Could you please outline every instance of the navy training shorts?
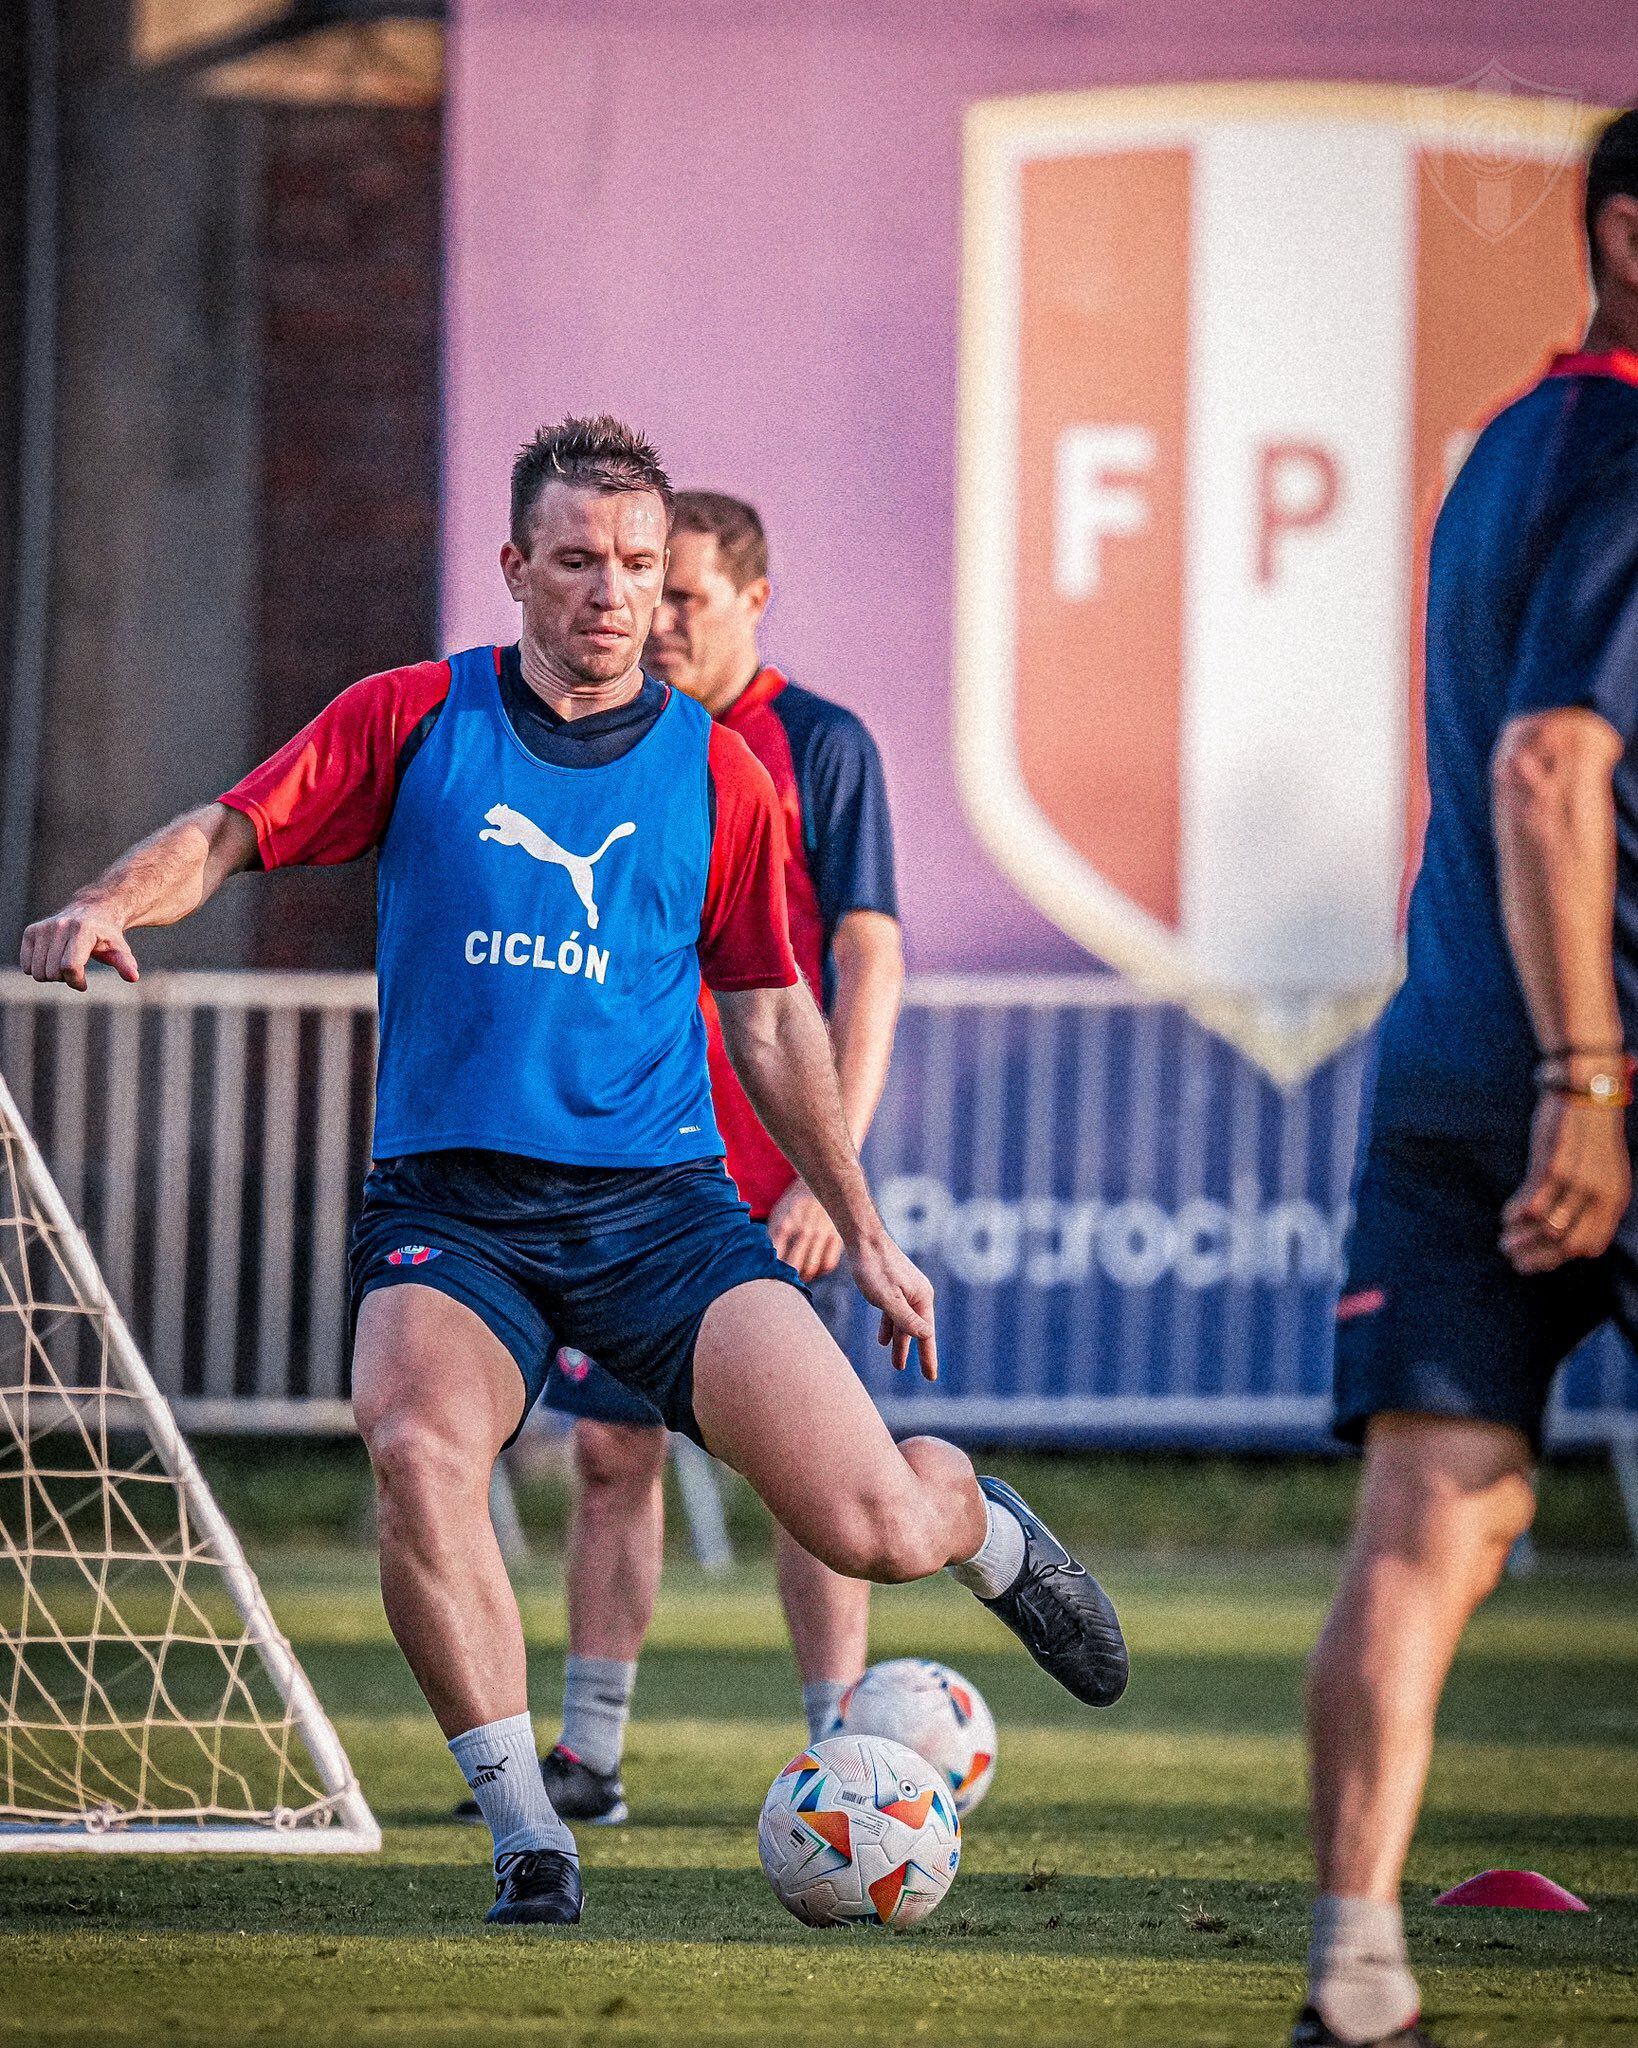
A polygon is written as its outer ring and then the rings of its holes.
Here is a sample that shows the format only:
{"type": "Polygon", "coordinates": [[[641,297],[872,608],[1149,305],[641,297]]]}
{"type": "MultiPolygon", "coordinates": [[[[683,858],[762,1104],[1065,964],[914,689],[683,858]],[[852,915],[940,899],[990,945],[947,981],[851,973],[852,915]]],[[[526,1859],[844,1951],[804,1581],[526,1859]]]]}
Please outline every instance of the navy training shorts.
{"type": "Polygon", "coordinates": [[[1393,1129],[1372,1131],[1357,1180],[1343,1291],[1337,1307],[1334,1433],[1356,1445],[1377,1413],[1402,1412],[1495,1422],[1516,1427],[1539,1453],[1544,1415],[1558,1367],[1588,1335],[1612,1319],[1630,1339],[1638,1338],[1638,1218],[1630,1208],[1608,1252],[1596,1259],[1571,1261],[1548,1275],[1519,1275],[1498,1248],[1502,1210],[1525,1176],[1528,1139],[1485,1142],[1393,1129]]]}
{"type": "MultiPolygon", "coordinates": [[[[557,1353],[547,1377],[543,1403],[548,1409],[574,1418],[637,1426],[658,1426],[664,1421],[657,1409],[578,1348],[564,1347],[557,1353]]],[[[848,1314],[857,1295],[845,1263],[830,1274],[807,1285],[815,1310],[833,1337],[843,1346],[848,1314]]]]}
{"type": "Polygon", "coordinates": [[[802,1286],[740,1199],[719,1158],[652,1169],[571,1167],[472,1150],[408,1155],[376,1164],[368,1177],[349,1249],[352,1315],[375,1288],[405,1283],[428,1285],[469,1307],[505,1345],[523,1377],[520,1429],[563,1345],[597,1358],[629,1395],[665,1425],[701,1441],[692,1405],[693,1352],[702,1318],[716,1298],[748,1280],[770,1278],[802,1286]]]}

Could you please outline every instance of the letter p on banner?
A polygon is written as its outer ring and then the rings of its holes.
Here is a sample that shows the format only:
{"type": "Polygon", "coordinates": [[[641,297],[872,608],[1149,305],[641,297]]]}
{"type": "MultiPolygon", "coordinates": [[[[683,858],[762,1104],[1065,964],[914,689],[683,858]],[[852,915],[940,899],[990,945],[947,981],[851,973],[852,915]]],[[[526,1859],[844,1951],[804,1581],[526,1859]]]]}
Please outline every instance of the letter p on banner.
{"type": "Polygon", "coordinates": [[[1283,1080],[1296,1080],[1373,1019],[1400,972],[1402,883],[1425,817],[1420,716],[1422,563],[1452,444],[1525,387],[1584,322],[1578,182],[1566,169],[1597,117],[1558,96],[1535,97],[1508,90],[1443,94],[1434,123],[1426,92],[1344,85],[1162,88],[993,101],[971,109],[967,128],[955,750],[970,822],[1014,885],[1092,953],[1188,1008],[1283,1080]],[[1470,116],[1479,116],[1491,158],[1504,143],[1522,166],[1508,188],[1529,198],[1506,234],[1459,197],[1470,116]]]}

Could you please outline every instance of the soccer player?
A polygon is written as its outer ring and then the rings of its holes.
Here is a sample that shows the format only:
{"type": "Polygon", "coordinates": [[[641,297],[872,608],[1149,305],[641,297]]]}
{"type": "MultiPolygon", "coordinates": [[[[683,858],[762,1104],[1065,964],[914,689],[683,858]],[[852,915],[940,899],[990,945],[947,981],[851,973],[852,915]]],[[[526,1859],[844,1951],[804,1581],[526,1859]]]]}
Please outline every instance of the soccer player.
{"type": "Polygon", "coordinates": [[[781,814],[772,783],[738,736],[639,667],[666,564],[670,485],[650,444],[607,417],[541,432],[518,455],[501,570],[522,612],[521,639],[365,678],[223,798],[175,819],[23,936],[22,966],[36,978],[82,988],[92,959],[137,978],[129,931],[185,917],[237,870],[377,855],[381,1029],[373,1164],[351,1246],[354,1410],[376,1474],[383,1597],[388,1619],[493,1835],[497,1923],[562,1924],[580,1919],[583,1895],[573,1835],[553,1810],[534,1753],[521,1622],[486,1508],[491,1464],[522,1423],[560,1342],[593,1355],[663,1416],[741,1471],[798,1541],[838,1572],[894,1582],[950,1565],[1078,1699],[1107,1704],[1125,1685],[1126,1649],[1107,1597],[1012,1492],[938,1439],[893,1443],[856,1376],[727,1178],[712,1107],[698,985],[714,989],[726,1046],[758,1114],[831,1217],[896,1365],[938,1369],[931,1287],[881,1226],[848,1135],[824,1023],[790,952],[781,814]]]}
{"type": "Polygon", "coordinates": [[[1638,172],[1638,112],[1607,128],[1588,163],[1586,213],[1596,310],[1584,344],[1486,427],[1451,489],[1433,535],[1427,608],[1427,734],[1432,813],[1410,913],[1408,977],[1386,1017],[1336,1338],[1337,1431],[1365,1448],[1357,1521],[1334,1606],[1309,1667],[1312,1835],[1319,1872],[1306,2005],[1291,2039],[1297,2045],[1424,2042],[1401,1924],[1399,1886],[1430,1760],[1437,1704],[1460,1637],[1533,1515],[1532,1469],[1552,1380],[1565,1355],[1608,1318],[1638,1337],[1638,1221],[1632,1210],[1632,1047],[1638,1040],[1638,172]]]}
{"type": "MultiPolygon", "coordinates": [[[[797,964],[828,1015],[846,1123],[861,1147],[886,1080],[903,977],[887,793],[875,744],[854,714],[794,684],[761,660],[757,634],[771,594],[765,533],[755,508],[729,495],[691,490],[674,501],[668,569],[645,653],[647,672],[685,691],[744,740],[773,778],[784,815],[786,897],[797,964]]],[[[612,1825],[626,1816],[620,1765],[638,1655],[652,1616],[662,1568],[666,1436],[659,1416],[597,1365],[565,1352],[547,1380],[546,1405],[573,1416],[577,1490],[565,1554],[569,1639],[562,1738],[541,1763],[559,1814],[612,1825]]],[[[778,1252],[807,1283],[825,1326],[839,1337],[851,1292],[836,1226],[757,1119],[728,1059],[715,1006],[706,1001],[713,1100],[731,1177],[778,1252]]],[[[868,1637],[869,1583],[834,1572],[776,1525],[778,1583],[799,1671],[810,1740],[833,1727],[842,1694],[864,1671],[868,1637]]]]}

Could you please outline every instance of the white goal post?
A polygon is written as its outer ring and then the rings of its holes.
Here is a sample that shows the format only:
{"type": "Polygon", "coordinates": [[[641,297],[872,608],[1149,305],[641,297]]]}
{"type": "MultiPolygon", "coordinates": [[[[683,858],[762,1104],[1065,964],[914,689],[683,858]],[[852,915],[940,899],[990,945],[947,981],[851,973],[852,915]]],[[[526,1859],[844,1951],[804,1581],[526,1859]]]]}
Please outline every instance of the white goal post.
{"type": "Polygon", "coordinates": [[[273,1615],[235,1534],[217,1504],[2,1076],[0,1080],[0,1851],[372,1852],[382,1837],[336,1732],[273,1615]]]}

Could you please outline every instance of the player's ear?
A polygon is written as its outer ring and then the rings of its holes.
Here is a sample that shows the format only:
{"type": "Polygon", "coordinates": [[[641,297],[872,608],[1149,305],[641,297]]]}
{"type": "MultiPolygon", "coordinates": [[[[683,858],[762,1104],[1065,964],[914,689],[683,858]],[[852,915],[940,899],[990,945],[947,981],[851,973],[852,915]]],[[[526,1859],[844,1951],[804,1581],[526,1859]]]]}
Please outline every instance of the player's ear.
{"type": "Polygon", "coordinates": [[[521,601],[523,594],[523,579],[526,567],[527,557],[512,539],[508,538],[500,549],[499,564],[509,590],[514,599],[521,601]]]}
{"type": "Polygon", "coordinates": [[[771,597],[771,583],[768,577],[762,575],[744,586],[739,595],[753,622],[760,620],[767,608],[771,597]]]}
{"type": "Polygon", "coordinates": [[[1598,251],[1599,284],[1606,290],[1614,282],[1628,291],[1638,293],[1638,199],[1629,194],[1618,193],[1611,196],[1599,211],[1595,232],[1598,251]]]}

